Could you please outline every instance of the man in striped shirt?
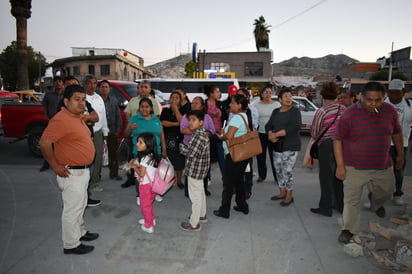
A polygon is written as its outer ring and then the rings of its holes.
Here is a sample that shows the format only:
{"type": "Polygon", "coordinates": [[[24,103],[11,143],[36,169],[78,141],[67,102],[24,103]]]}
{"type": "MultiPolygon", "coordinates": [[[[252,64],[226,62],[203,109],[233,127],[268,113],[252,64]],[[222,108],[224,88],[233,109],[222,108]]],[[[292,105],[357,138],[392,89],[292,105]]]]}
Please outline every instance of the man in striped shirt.
{"type": "Polygon", "coordinates": [[[370,82],[363,88],[361,101],[346,109],[337,122],[333,145],[337,165],[336,174],[337,179],[344,180],[344,200],[343,223],[342,231],[338,239],[343,243],[348,243],[353,236],[352,232],[358,225],[360,217],[360,203],[363,185],[367,184],[373,194],[369,197],[371,201],[371,209],[380,217],[385,217],[384,203],[391,198],[395,185],[395,180],[391,165],[395,164],[397,169],[401,168],[403,164],[403,141],[402,132],[397,113],[393,106],[383,101],[387,89],[379,82],[370,82]],[[396,163],[393,163],[389,152],[392,139],[397,152],[396,163]]]}

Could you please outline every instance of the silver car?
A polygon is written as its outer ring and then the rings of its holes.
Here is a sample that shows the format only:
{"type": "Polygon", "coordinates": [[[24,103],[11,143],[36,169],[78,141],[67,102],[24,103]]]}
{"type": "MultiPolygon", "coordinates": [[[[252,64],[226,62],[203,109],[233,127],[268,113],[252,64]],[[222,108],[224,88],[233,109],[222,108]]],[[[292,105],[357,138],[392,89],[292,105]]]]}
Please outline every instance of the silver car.
{"type": "MultiPolygon", "coordinates": [[[[309,132],[310,131],[312,122],[314,118],[315,112],[317,111],[318,107],[305,97],[299,96],[293,96],[293,105],[298,108],[301,112],[302,119],[302,123],[301,130],[305,132],[309,132]]],[[[252,104],[256,104],[261,99],[255,99],[252,103],[252,104]]],[[[278,101],[278,97],[276,96],[272,96],[272,100],[278,101]]]]}

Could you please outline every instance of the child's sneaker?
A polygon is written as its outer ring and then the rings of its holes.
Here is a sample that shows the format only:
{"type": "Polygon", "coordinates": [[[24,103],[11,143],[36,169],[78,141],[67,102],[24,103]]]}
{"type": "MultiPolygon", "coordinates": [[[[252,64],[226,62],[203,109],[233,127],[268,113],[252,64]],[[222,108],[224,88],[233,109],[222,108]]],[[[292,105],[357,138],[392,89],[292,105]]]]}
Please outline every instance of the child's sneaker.
{"type": "Polygon", "coordinates": [[[154,230],[153,226],[149,228],[146,228],[143,223],[141,226],[142,231],[143,231],[150,234],[154,232],[154,230]]]}
{"type": "MultiPolygon", "coordinates": [[[[203,216],[205,217],[200,217],[199,220],[200,223],[207,223],[208,222],[207,215],[203,216]]],[[[190,220],[190,216],[189,215],[188,220],[190,220]]]]}
{"type": "MultiPolygon", "coordinates": [[[[144,219],[139,219],[138,222],[139,224],[144,225],[144,219]]],[[[153,220],[153,226],[157,225],[156,224],[156,220],[153,220]]]]}
{"type": "Polygon", "coordinates": [[[203,216],[205,217],[200,217],[199,221],[202,223],[207,223],[208,222],[207,215],[203,216]]]}
{"type": "Polygon", "coordinates": [[[163,200],[163,198],[159,195],[157,194],[155,198],[156,201],[158,202],[162,202],[163,200]]]}
{"type": "Polygon", "coordinates": [[[180,226],[180,228],[186,231],[200,231],[201,229],[200,224],[196,224],[198,225],[194,227],[188,222],[182,222],[180,226]]]}

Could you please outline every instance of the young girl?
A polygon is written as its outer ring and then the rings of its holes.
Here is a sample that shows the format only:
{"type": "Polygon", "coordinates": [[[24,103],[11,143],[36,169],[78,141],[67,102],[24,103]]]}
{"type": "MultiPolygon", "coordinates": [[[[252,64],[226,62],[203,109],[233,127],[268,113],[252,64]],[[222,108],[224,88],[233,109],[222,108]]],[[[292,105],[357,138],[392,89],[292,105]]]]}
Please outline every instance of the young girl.
{"type": "Polygon", "coordinates": [[[141,229],[145,232],[150,233],[154,233],[155,217],[152,204],[156,194],[152,190],[152,182],[154,178],[156,169],[160,160],[160,157],[157,152],[156,139],[152,133],[145,132],[139,135],[138,140],[136,145],[138,153],[138,160],[134,159],[130,160],[129,164],[136,172],[135,177],[139,183],[140,201],[140,206],[144,219],[139,219],[139,224],[142,224],[141,229]]]}

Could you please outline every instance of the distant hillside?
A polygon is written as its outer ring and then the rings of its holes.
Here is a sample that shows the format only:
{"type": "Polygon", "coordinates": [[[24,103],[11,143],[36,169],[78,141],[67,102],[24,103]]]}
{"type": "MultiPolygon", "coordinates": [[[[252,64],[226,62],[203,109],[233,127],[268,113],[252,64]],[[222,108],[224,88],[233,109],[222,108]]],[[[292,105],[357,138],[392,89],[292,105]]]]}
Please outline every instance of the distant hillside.
{"type": "Polygon", "coordinates": [[[342,54],[337,55],[328,55],[320,58],[316,58],[302,57],[300,58],[294,57],[288,60],[283,61],[279,63],[272,64],[273,70],[275,76],[281,75],[300,76],[310,76],[329,75],[333,76],[337,74],[342,71],[342,68],[349,64],[359,62],[358,60],[354,59],[342,54]]]}
{"type": "MultiPolygon", "coordinates": [[[[284,75],[291,76],[305,76],[312,77],[322,75],[333,76],[344,73],[342,70],[346,65],[359,61],[342,54],[337,55],[329,55],[319,58],[315,58],[303,57],[299,58],[295,57],[281,62],[272,64],[273,68],[274,76],[284,75]]],[[[184,68],[186,63],[191,60],[191,54],[184,54],[152,65],[147,67],[148,69],[152,70],[156,77],[163,78],[186,78],[185,75],[184,68]]]]}
{"type": "Polygon", "coordinates": [[[184,68],[185,68],[185,64],[191,60],[191,55],[189,54],[184,54],[186,55],[182,55],[154,64],[147,67],[145,68],[151,69],[156,76],[156,77],[163,78],[186,78],[184,68]]]}

